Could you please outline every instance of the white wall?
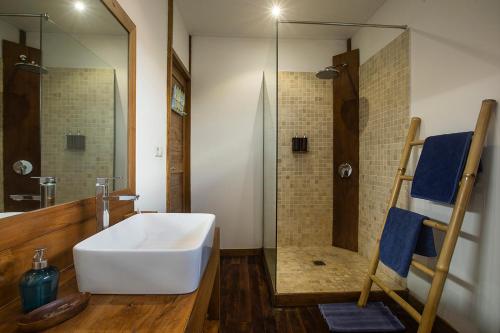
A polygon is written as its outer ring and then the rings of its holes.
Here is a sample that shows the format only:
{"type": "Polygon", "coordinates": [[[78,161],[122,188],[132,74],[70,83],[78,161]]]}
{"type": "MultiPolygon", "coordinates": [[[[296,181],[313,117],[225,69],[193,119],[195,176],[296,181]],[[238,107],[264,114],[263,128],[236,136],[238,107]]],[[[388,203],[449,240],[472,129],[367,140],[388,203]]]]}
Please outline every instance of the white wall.
{"type": "Polygon", "coordinates": [[[192,95],[191,154],[192,212],[209,212],[217,214],[217,223],[221,228],[221,247],[226,248],[259,248],[262,243],[262,107],[261,92],[263,73],[271,44],[269,40],[204,37],[192,37],[192,95]]]}
{"type": "Polygon", "coordinates": [[[155,147],[161,147],[165,152],[166,134],[166,98],[165,94],[167,78],[167,62],[166,58],[167,48],[167,0],[120,0],[120,3],[137,27],[137,72],[136,135],[136,175],[137,193],[142,195],[136,207],[143,210],[151,210],[166,211],[166,171],[165,154],[162,158],[155,157],[155,147]]]}
{"type": "Polygon", "coordinates": [[[184,20],[181,13],[178,8],[177,1],[174,1],[173,16],[173,48],[181,60],[185,67],[189,70],[189,34],[186,28],[184,20]]]}
{"type": "MultiPolygon", "coordinates": [[[[61,32],[57,32],[55,33],[43,33],[43,46],[43,65],[46,67],[73,68],[111,68],[112,66],[99,57],[95,52],[95,50],[91,50],[85,46],[71,35],[61,32]]],[[[27,32],[27,45],[39,45],[40,35],[38,32],[27,32]]]]}
{"type": "MultiPolygon", "coordinates": [[[[275,70],[275,41],[271,39],[226,38],[194,36],[192,42],[192,123],[191,136],[192,208],[193,212],[211,212],[217,214],[217,223],[221,228],[222,248],[258,248],[262,246],[263,188],[263,113],[264,101],[268,99],[267,108],[275,106],[275,82],[272,74],[275,70]],[[266,71],[267,91],[263,86],[263,75],[266,71]]],[[[332,55],[345,51],[345,41],[322,41],[284,40],[280,45],[280,70],[315,71],[330,64],[332,55]]]]}
{"type": "MultiPolygon", "coordinates": [[[[460,0],[422,1],[418,0],[388,0],[369,21],[381,23],[408,24],[411,28],[411,116],[422,117],[421,137],[442,133],[469,130],[473,129],[482,99],[491,98],[500,101],[500,19],[500,2],[496,0],[482,0],[478,1],[460,0]]],[[[492,120],[486,149],[483,155],[484,172],[476,185],[473,198],[462,229],[465,233],[459,239],[438,313],[461,332],[500,332],[500,263],[498,259],[500,244],[496,239],[500,233],[498,218],[500,211],[498,200],[500,196],[500,118],[496,114],[492,120]]],[[[363,29],[353,37],[353,47],[360,48],[363,62],[394,38],[399,32],[392,30],[363,29]]],[[[419,200],[412,200],[413,210],[438,219],[448,220],[451,214],[451,208],[419,200]]],[[[408,276],[408,288],[421,300],[426,299],[429,281],[413,272],[408,276]]]]}
{"type": "Polygon", "coordinates": [[[279,71],[316,72],[332,64],[332,56],[346,51],[346,40],[320,40],[298,39],[280,39],[279,44],[279,71]]]}

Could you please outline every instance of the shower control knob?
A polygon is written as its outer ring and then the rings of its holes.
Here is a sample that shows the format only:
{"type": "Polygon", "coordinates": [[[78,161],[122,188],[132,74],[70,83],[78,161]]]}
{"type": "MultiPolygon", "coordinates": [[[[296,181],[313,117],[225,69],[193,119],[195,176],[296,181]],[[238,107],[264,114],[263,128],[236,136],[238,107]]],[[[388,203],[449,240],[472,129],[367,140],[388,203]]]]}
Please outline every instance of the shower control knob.
{"type": "Polygon", "coordinates": [[[350,164],[346,162],[339,165],[338,169],[338,173],[341,178],[349,178],[351,175],[353,170],[351,165],[350,164]]]}
{"type": "Polygon", "coordinates": [[[32,163],[26,160],[17,160],[12,166],[14,172],[20,175],[27,175],[31,173],[33,169],[33,167],[32,163]]]}

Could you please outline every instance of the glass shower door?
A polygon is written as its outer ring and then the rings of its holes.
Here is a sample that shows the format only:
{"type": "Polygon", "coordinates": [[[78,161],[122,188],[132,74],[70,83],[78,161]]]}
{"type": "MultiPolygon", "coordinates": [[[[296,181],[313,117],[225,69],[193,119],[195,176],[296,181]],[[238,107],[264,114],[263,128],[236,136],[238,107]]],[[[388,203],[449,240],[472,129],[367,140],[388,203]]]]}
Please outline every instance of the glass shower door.
{"type": "Polygon", "coordinates": [[[274,291],[276,291],[277,257],[277,177],[277,72],[277,49],[276,40],[269,40],[269,49],[266,66],[264,70],[262,85],[263,135],[263,244],[265,265],[272,282],[274,291]]]}

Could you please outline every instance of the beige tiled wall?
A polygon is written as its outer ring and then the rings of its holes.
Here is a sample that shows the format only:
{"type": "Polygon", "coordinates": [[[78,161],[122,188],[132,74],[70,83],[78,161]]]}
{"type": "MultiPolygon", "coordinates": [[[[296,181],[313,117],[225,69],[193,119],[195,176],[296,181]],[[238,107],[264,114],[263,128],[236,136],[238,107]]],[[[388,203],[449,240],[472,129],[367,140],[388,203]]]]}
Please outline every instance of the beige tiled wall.
{"type": "Polygon", "coordinates": [[[114,145],[114,71],[110,69],[49,68],[49,73],[43,77],[42,147],[41,166],[42,175],[58,176],[57,193],[57,202],[62,203],[95,195],[95,178],[99,176],[104,177],[113,177],[114,145]],[[86,138],[86,147],[84,151],[75,151],[67,150],[65,134],[70,132],[75,135],[79,130],[86,138]]]}
{"type": "Polygon", "coordinates": [[[331,246],[332,238],[333,172],[332,173],[333,153],[333,93],[331,80],[318,80],[312,72],[280,72],[278,76],[279,84],[278,96],[279,100],[278,123],[278,178],[277,182],[278,222],[278,247],[291,246],[331,246]],[[292,153],[291,143],[293,135],[308,136],[309,153],[292,153]]]}
{"type": "MultiPolygon", "coordinates": [[[[410,77],[409,56],[409,33],[405,32],[360,66],[360,176],[359,209],[359,252],[364,256],[370,256],[384,222],[386,207],[395,173],[396,173],[409,122],[410,77]]],[[[408,207],[408,188],[405,184],[402,190],[399,203],[400,207],[408,207]]]]}

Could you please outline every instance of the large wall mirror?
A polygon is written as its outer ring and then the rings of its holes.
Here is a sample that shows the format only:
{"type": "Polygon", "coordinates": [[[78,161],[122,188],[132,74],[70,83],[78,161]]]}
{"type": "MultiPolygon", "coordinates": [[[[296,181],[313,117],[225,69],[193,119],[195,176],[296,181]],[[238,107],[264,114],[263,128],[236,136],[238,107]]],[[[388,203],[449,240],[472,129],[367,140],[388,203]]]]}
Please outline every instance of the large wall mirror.
{"type": "Polygon", "coordinates": [[[116,177],[112,190],[132,188],[128,161],[131,150],[128,144],[130,115],[129,33],[107,7],[114,5],[114,1],[88,0],[18,0],[0,2],[0,195],[0,218],[46,207],[91,197],[95,195],[96,177],[116,177]]]}

